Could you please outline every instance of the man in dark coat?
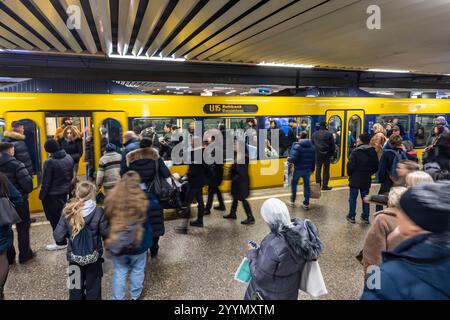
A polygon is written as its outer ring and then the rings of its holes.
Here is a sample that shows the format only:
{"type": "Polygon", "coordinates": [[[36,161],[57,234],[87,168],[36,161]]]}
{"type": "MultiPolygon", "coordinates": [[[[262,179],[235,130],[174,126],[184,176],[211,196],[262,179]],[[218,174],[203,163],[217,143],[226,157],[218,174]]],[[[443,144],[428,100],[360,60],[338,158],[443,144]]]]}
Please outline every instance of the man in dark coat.
{"type": "MultiPolygon", "coordinates": [[[[23,199],[23,204],[15,208],[22,221],[16,225],[18,235],[19,255],[19,262],[24,263],[34,258],[35,254],[30,247],[30,216],[28,198],[28,194],[32,192],[33,188],[32,176],[30,174],[23,163],[14,158],[14,144],[7,142],[2,142],[0,145],[0,172],[4,173],[21,194],[23,199]]],[[[14,261],[16,253],[13,245],[8,252],[8,259],[11,263],[14,261]]]]}
{"type": "Polygon", "coordinates": [[[126,157],[128,153],[134,150],[139,149],[139,143],[137,134],[133,131],[128,131],[124,133],[124,141],[125,139],[123,154],[122,153],[122,158],[120,174],[123,175],[126,171],[127,164],[126,161],[126,157]]]}
{"type": "Polygon", "coordinates": [[[309,203],[311,194],[310,187],[310,177],[315,168],[315,151],[314,147],[311,142],[311,140],[307,139],[307,133],[303,131],[300,135],[300,141],[293,144],[288,161],[294,165],[293,176],[291,186],[291,192],[292,190],[289,206],[294,207],[297,193],[297,187],[299,179],[302,178],[304,185],[304,197],[303,208],[308,211],[309,207],[309,203]]]}
{"type": "Polygon", "coordinates": [[[297,131],[298,125],[296,120],[295,119],[291,119],[289,120],[288,139],[288,145],[289,149],[291,149],[293,144],[297,142],[297,131]]]}
{"type": "Polygon", "coordinates": [[[25,140],[26,136],[24,134],[25,130],[24,129],[24,124],[18,121],[13,121],[11,125],[12,129],[11,131],[4,131],[4,142],[9,142],[13,143],[14,147],[15,153],[14,157],[19,161],[23,163],[31,175],[35,174],[34,173],[32,162],[25,140]]]}
{"type": "MultiPolygon", "coordinates": [[[[74,166],[74,162],[71,156],[66,153],[60,146],[56,140],[52,139],[46,142],[44,146],[46,152],[50,154],[49,159],[44,162],[41,188],[39,196],[42,203],[47,220],[50,222],[53,232],[57,226],[62,214],[62,210],[68,199],[72,188],[71,182],[73,178],[74,166]]],[[[67,243],[62,243],[61,245],[53,244],[47,245],[46,249],[50,251],[64,249],[67,243]]]]}
{"type": "Polygon", "coordinates": [[[312,136],[312,142],[315,148],[316,152],[316,182],[321,184],[322,190],[331,190],[332,188],[328,186],[330,175],[330,170],[331,158],[335,151],[335,144],[334,139],[332,134],[328,131],[326,122],[322,122],[318,131],[314,132],[312,136]],[[323,183],[321,178],[322,166],[324,167],[323,174],[323,183]]]}
{"type": "Polygon", "coordinates": [[[391,251],[383,253],[383,262],[379,269],[372,273],[368,272],[364,292],[362,296],[362,300],[450,300],[450,279],[449,275],[450,265],[450,182],[441,182],[437,183],[422,183],[406,191],[399,200],[401,209],[397,216],[399,233],[409,238],[391,251]]]}
{"type": "MultiPolygon", "coordinates": [[[[364,133],[359,136],[356,143],[357,147],[351,152],[347,166],[347,172],[349,176],[349,184],[350,188],[349,193],[349,212],[347,216],[347,220],[352,223],[355,224],[356,206],[357,199],[359,192],[361,195],[361,199],[363,200],[369,193],[371,185],[371,176],[377,172],[379,163],[375,149],[369,146],[370,140],[371,138],[369,134],[364,133]]],[[[364,223],[369,224],[370,204],[362,202],[363,210],[361,218],[364,223]]]]}
{"type": "MultiPolygon", "coordinates": [[[[216,194],[218,199],[219,205],[213,208],[216,210],[225,211],[226,209],[221,191],[220,191],[219,187],[222,182],[223,178],[224,171],[223,158],[222,161],[218,161],[211,164],[207,164],[207,175],[208,195],[207,202],[205,210],[205,215],[209,215],[212,207],[214,195],[216,194]]],[[[209,145],[210,144],[214,143],[216,137],[212,136],[208,141],[209,145]]],[[[214,153],[212,155],[214,158],[214,153]]],[[[220,158],[216,160],[221,160],[220,158]]]]}

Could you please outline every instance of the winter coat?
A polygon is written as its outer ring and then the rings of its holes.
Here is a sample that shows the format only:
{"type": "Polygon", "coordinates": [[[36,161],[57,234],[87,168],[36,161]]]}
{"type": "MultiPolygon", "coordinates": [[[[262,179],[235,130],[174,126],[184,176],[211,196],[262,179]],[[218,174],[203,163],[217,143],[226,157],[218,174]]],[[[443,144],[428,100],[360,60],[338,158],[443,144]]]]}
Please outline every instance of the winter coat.
{"type": "MultiPolygon", "coordinates": [[[[158,200],[156,196],[148,192],[147,196],[149,201],[148,215],[148,219],[151,225],[153,236],[154,237],[159,237],[164,235],[165,233],[164,218],[163,209],[158,200]]],[[[149,248],[152,245],[150,244],[149,248]]]]}
{"type": "Polygon", "coordinates": [[[186,174],[188,178],[189,186],[192,188],[202,188],[207,182],[207,177],[208,169],[206,165],[203,160],[203,148],[201,151],[201,163],[196,163],[195,158],[195,153],[199,152],[200,153],[199,149],[191,150],[191,164],[189,164],[188,170],[186,174]]]}
{"type": "Polygon", "coordinates": [[[334,154],[335,150],[335,144],[333,136],[329,131],[324,128],[320,128],[318,131],[314,132],[311,139],[316,151],[316,159],[329,159],[334,154]]]}
{"type": "Polygon", "coordinates": [[[120,180],[121,176],[120,175],[120,167],[122,159],[122,155],[118,153],[113,151],[114,152],[107,152],[100,158],[96,181],[97,186],[99,187],[103,185],[105,192],[106,193],[114,187],[116,183],[120,180]]]}
{"type": "Polygon", "coordinates": [[[250,194],[250,188],[249,165],[248,160],[247,158],[244,164],[233,163],[230,171],[231,177],[231,194],[233,198],[242,201],[246,199],[250,194]]]}
{"type": "Polygon", "coordinates": [[[363,247],[363,258],[362,263],[366,269],[371,265],[381,265],[382,259],[382,252],[391,250],[407,239],[407,238],[400,234],[394,236],[393,232],[397,226],[397,209],[393,208],[385,208],[385,209],[374,214],[374,219],[368,232],[367,232],[363,247]]]}
{"type": "Polygon", "coordinates": [[[28,171],[23,163],[19,161],[14,157],[12,157],[5,153],[0,153],[0,172],[4,173],[8,178],[10,182],[14,185],[21,194],[23,198],[27,198],[27,195],[32,192],[33,188],[33,184],[32,177],[28,171]]]}
{"type": "Polygon", "coordinates": [[[126,167],[125,172],[130,171],[134,171],[138,172],[141,178],[141,183],[151,183],[155,177],[156,169],[156,165],[158,165],[158,170],[161,177],[166,178],[170,177],[171,173],[165,164],[162,158],[160,158],[157,150],[153,148],[139,148],[139,149],[129,152],[126,157],[126,167]]]}
{"type": "Polygon", "coordinates": [[[71,156],[66,153],[63,149],[61,149],[51,155],[49,159],[44,162],[43,169],[42,182],[39,199],[43,200],[48,195],[62,195],[70,193],[72,186],[71,182],[73,177],[74,162],[71,156]]]}
{"type": "Polygon", "coordinates": [[[383,253],[383,262],[381,266],[379,275],[380,283],[379,287],[374,289],[369,289],[366,284],[362,298],[364,300],[446,300],[450,299],[450,279],[449,275],[450,265],[450,235],[448,232],[440,234],[429,233],[416,236],[403,242],[392,251],[383,253]]]}
{"type": "Polygon", "coordinates": [[[298,142],[299,143],[294,143],[291,149],[290,154],[288,161],[294,164],[294,170],[310,170],[312,173],[315,169],[315,162],[316,158],[315,149],[310,139],[305,139],[298,142]]]}
{"type": "Polygon", "coordinates": [[[127,171],[126,169],[127,165],[126,160],[127,155],[132,151],[139,149],[139,141],[136,139],[131,139],[124,143],[124,149],[122,155],[121,169],[120,174],[122,175],[127,171]]]}
{"type": "Polygon", "coordinates": [[[347,170],[349,177],[349,186],[352,188],[366,189],[370,189],[371,185],[371,176],[377,172],[378,170],[379,163],[377,155],[376,150],[368,145],[364,144],[357,147],[353,151],[350,155],[349,160],[347,164],[347,170]]]}
{"type": "Polygon", "coordinates": [[[63,138],[58,141],[62,149],[64,149],[68,155],[69,154],[72,158],[75,164],[78,164],[82,155],[83,155],[83,142],[81,138],[78,138],[73,141],[69,141],[64,138],[63,138]]]}
{"type": "Polygon", "coordinates": [[[254,294],[258,291],[264,300],[297,300],[302,272],[307,261],[315,260],[319,257],[324,246],[318,237],[316,227],[308,220],[302,220],[296,219],[294,222],[294,227],[290,229],[286,228],[281,232],[277,232],[273,231],[263,239],[259,248],[255,250],[250,250],[247,252],[252,278],[245,294],[245,300],[251,300],[254,294]]]}
{"type": "Polygon", "coordinates": [[[224,171],[224,167],[223,164],[220,164],[214,163],[212,164],[206,165],[207,167],[207,185],[211,187],[218,187],[222,183],[224,171]]]}
{"type": "Polygon", "coordinates": [[[392,180],[390,175],[395,155],[393,152],[389,152],[385,150],[389,150],[388,149],[401,152],[405,152],[404,151],[398,148],[391,148],[389,144],[388,142],[384,148],[383,154],[379,162],[379,166],[378,173],[379,180],[382,185],[386,186],[386,189],[390,188],[394,185],[394,181],[392,180]]]}
{"type": "Polygon", "coordinates": [[[19,161],[23,163],[28,171],[29,171],[30,175],[34,175],[34,170],[32,165],[32,161],[25,140],[25,135],[12,131],[4,131],[4,142],[8,142],[13,143],[15,151],[14,157],[19,161]]]}
{"type": "MultiPolygon", "coordinates": [[[[12,246],[13,242],[13,233],[11,225],[7,225],[3,226],[0,226],[0,254],[2,253],[12,246]]],[[[5,195],[0,195],[0,198],[7,196],[14,206],[18,206],[22,205],[23,201],[22,197],[20,193],[8,179],[8,186],[9,194],[5,195]]]]}
{"type": "MultiPolygon", "coordinates": [[[[84,217],[84,220],[89,222],[88,223],[87,227],[89,227],[92,233],[95,247],[101,257],[103,253],[103,248],[102,239],[106,239],[108,235],[109,229],[109,224],[104,212],[103,208],[97,206],[90,214],[84,217]]],[[[67,220],[64,215],[63,215],[53,233],[54,239],[57,244],[66,242],[65,241],[71,237],[71,232],[72,228],[67,220]]],[[[72,242],[68,241],[67,252],[67,260],[70,261],[71,251],[71,243],[72,242]]]]}

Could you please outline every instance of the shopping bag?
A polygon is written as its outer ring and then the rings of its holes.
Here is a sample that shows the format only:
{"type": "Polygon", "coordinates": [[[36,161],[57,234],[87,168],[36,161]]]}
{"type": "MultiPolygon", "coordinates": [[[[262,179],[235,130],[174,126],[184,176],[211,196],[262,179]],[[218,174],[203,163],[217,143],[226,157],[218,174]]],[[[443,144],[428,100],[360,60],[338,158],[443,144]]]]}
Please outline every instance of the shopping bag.
{"type": "Polygon", "coordinates": [[[21,220],[14,206],[8,197],[4,196],[0,198],[0,227],[16,224],[21,222],[21,220]]]}
{"type": "Polygon", "coordinates": [[[319,264],[317,260],[313,261],[307,261],[304,268],[302,272],[300,283],[300,290],[305,292],[309,294],[314,297],[317,297],[328,294],[321,271],[319,264]]]}
{"type": "Polygon", "coordinates": [[[247,258],[245,256],[242,261],[235,274],[234,279],[242,283],[248,284],[250,281],[252,277],[251,276],[251,272],[249,262],[247,258]]]}
{"type": "Polygon", "coordinates": [[[313,183],[310,185],[311,195],[310,197],[313,199],[320,199],[321,195],[321,188],[319,183],[313,183]]]}

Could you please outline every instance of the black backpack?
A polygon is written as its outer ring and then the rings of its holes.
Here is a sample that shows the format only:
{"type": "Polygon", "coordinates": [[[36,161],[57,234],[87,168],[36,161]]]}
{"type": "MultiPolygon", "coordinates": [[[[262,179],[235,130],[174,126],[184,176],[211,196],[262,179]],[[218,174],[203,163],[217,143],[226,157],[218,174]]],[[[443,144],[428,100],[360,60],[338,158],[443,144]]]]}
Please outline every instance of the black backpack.
{"type": "Polygon", "coordinates": [[[169,183],[166,179],[161,176],[159,172],[159,161],[155,159],[155,173],[153,181],[147,186],[147,190],[144,192],[152,193],[158,198],[160,202],[165,202],[170,201],[171,198],[175,196],[177,191],[175,187],[169,183]]]}
{"type": "Polygon", "coordinates": [[[90,219],[86,220],[84,226],[80,231],[75,237],[70,236],[69,240],[71,248],[70,260],[78,265],[83,266],[94,263],[99,259],[100,255],[96,248],[96,244],[94,242],[94,236],[89,226],[91,222],[97,211],[95,210],[101,210],[100,208],[96,208],[93,213],[90,214],[90,219]]]}

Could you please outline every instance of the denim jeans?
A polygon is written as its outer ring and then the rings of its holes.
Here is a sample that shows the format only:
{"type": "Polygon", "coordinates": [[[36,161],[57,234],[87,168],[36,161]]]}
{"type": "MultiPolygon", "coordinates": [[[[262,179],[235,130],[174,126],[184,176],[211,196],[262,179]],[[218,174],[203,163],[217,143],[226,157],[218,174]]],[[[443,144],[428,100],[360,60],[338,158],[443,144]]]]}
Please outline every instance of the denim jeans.
{"type": "MultiPolygon", "coordinates": [[[[369,194],[369,189],[364,189],[354,188],[350,187],[349,194],[349,210],[348,217],[352,219],[354,219],[356,215],[356,207],[358,195],[359,193],[361,194],[361,198],[363,201],[363,198],[369,194]]],[[[369,218],[370,210],[370,206],[369,204],[362,201],[362,206],[363,210],[362,215],[361,214],[362,219],[368,220],[369,218]]]]}
{"type": "Polygon", "coordinates": [[[143,289],[143,284],[145,273],[145,268],[147,260],[147,252],[137,255],[130,255],[114,256],[113,261],[114,269],[112,281],[112,300],[124,300],[126,291],[126,281],[129,268],[131,269],[130,274],[130,283],[131,299],[139,299],[143,289]]]}
{"type": "Polygon", "coordinates": [[[310,188],[310,179],[311,171],[307,169],[303,170],[296,170],[294,169],[291,187],[292,192],[291,197],[291,201],[295,203],[297,192],[297,187],[299,179],[301,178],[303,179],[304,187],[304,200],[303,204],[305,205],[309,205],[310,197],[311,193],[310,188]]]}

